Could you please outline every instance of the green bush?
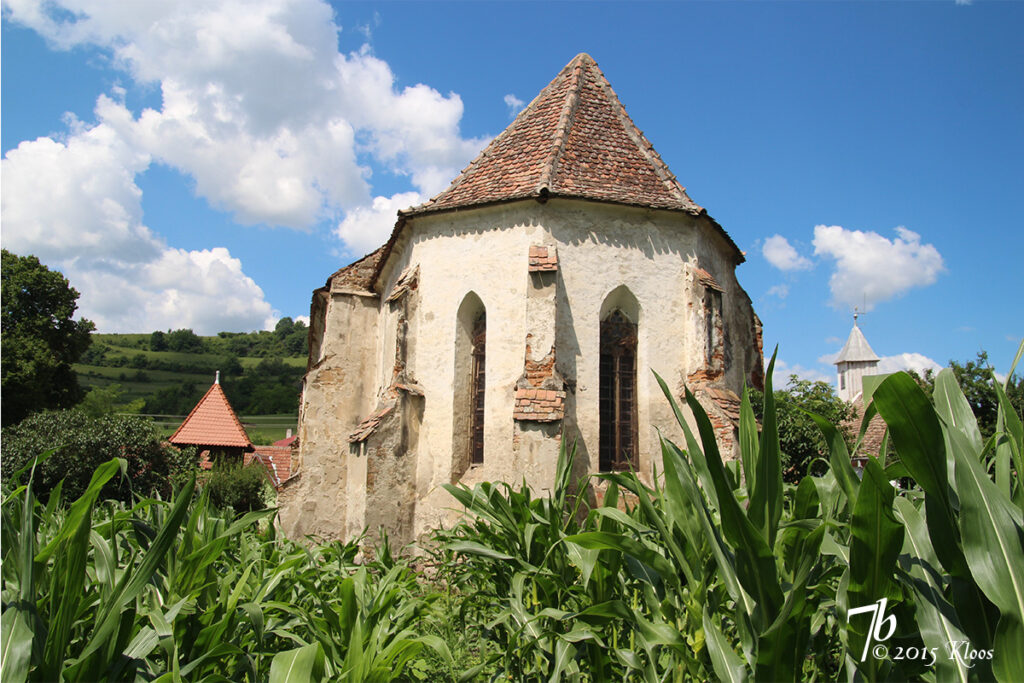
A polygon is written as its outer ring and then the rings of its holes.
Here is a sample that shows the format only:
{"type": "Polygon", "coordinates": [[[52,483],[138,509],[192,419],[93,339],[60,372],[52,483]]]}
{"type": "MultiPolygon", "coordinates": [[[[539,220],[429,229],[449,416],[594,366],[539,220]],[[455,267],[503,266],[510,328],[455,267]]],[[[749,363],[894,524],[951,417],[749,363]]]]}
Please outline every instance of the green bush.
{"type": "Polygon", "coordinates": [[[269,484],[264,468],[259,463],[253,463],[247,466],[235,465],[217,465],[210,473],[203,487],[208,493],[212,504],[222,509],[231,510],[239,514],[262,509],[266,507],[269,484]]]}
{"type": "Polygon", "coordinates": [[[113,479],[103,488],[102,497],[131,502],[133,495],[170,495],[171,481],[194,469],[195,455],[193,450],[182,451],[162,443],[155,426],[143,417],[115,415],[92,417],[78,408],[69,410],[49,411],[35,414],[16,425],[4,428],[2,432],[2,457],[0,465],[5,482],[32,458],[51,449],[57,449],[53,455],[36,469],[33,487],[36,496],[45,501],[58,482],[63,481],[64,498],[75,499],[84,492],[96,467],[113,458],[123,458],[127,463],[126,476],[113,479]]]}

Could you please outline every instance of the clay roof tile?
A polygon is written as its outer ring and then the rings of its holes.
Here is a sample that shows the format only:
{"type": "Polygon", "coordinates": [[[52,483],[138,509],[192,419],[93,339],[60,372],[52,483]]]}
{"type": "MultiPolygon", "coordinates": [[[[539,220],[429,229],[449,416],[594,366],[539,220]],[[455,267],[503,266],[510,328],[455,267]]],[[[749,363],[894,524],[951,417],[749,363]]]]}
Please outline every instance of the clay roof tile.
{"type": "Polygon", "coordinates": [[[214,383],[200,400],[169,440],[174,445],[193,445],[221,447],[238,447],[251,449],[252,445],[245,430],[231,406],[219,383],[214,383]]]}

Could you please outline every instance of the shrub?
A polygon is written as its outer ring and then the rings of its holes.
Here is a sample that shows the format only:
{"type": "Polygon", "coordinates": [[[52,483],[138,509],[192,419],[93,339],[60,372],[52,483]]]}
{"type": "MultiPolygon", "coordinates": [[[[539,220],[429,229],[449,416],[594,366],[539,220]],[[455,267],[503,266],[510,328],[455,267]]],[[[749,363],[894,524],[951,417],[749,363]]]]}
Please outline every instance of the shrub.
{"type": "Polygon", "coordinates": [[[162,443],[153,424],[142,417],[110,415],[91,417],[81,409],[36,413],[17,425],[3,428],[1,469],[5,481],[32,458],[51,449],[57,449],[54,455],[37,468],[33,485],[35,495],[41,499],[48,499],[50,491],[63,479],[64,499],[75,499],[85,491],[94,470],[102,463],[119,456],[127,461],[126,478],[114,478],[103,488],[102,497],[128,501],[135,495],[170,494],[171,479],[194,468],[194,453],[183,452],[162,443]]]}
{"type": "Polygon", "coordinates": [[[230,509],[239,514],[266,508],[267,492],[269,485],[264,468],[258,464],[251,464],[247,466],[233,465],[217,465],[210,474],[204,485],[209,494],[211,503],[222,509],[230,509]]]}

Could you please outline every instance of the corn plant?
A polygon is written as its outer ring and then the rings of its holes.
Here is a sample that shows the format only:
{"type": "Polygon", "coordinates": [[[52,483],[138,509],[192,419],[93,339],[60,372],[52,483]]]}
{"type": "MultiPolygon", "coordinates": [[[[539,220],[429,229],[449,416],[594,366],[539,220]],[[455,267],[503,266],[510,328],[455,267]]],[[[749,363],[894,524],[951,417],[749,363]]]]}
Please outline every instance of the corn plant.
{"type": "Polygon", "coordinates": [[[888,467],[871,458],[859,477],[851,465],[848,446],[838,428],[815,416],[830,449],[827,472],[790,487],[782,483],[777,428],[770,384],[774,358],[769,366],[760,433],[746,391],[741,404],[739,463],[723,462],[710,420],[692,393],[683,390],[693,427],[665,383],[658,378],[685,437],[686,449],[661,438],[663,470],[648,487],[635,473],[597,474],[608,488],[604,503],[578,522],[583,483],[568,481],[572,451],[560,453],[558,480],[550,498],[532,498],[528,489],[486,484],[448,488],[471,516],[452,532],[438,536],[450,553],[453,582],[485,597],[486,632],[500,644],[495,678],[686,680],[909,680],[933,676],[938,680],[1019,680],[1024,676],[1022,616],[1024,579],[1021,472],[1024,430],[1001,390],[997,433],[983,444],[968,404],[948,371],[939,374],[933,406],[909,376],[900,373],[885,380],[876,391],[853,448],[856,452],[869,422],[877,412],[887,422],[897,460],[888,467]],[[861,614],[882,609],[891,628],[884,634],[861,614]],[[890,481],[911,478],[912,488],[898,491],[890,481]],[[620,505],[623,489],[634,503],[620,505]]]}
{"type": "Polygon", "coordinates": [[[433,598],[419,590],[411,572],[402,565],[358,567],[354,562],[357,545],[335,543],[306,547],[278,538],[268,520],[274,510],[257,511],[238,517],[212,507],[206,495],[195,496],[193,480],[169,502],[145,498],[131,506],[99,499],[100,490],[124,465],[115,459],[98,468],[84,494],[64,509],[58,487],[44,507],[35,499],[29,484],[7,493],[3,502],[2,675],[4,681],[112,681],[116,680],[207,681],[393,680],[425,645],[447,655],[443,642],[412,632],[433,598]]]}

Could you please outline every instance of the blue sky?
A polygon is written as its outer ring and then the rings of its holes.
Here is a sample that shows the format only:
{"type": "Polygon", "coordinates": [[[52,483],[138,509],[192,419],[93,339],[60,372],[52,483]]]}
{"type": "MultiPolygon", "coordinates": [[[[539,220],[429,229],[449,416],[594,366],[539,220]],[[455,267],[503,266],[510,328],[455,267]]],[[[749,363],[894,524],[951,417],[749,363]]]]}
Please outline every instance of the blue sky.
{"type": "Polygon", "coordinates": [[[112,2],[108,0],[4,1],[2,36],[2,243],[63,271],[81,293],[80,310],[104,331],[136,332],[192,326],[199,333],[264,328],[279,317],[306,315],[310,293],[333,271],[384,242],[398,209],[436,194],[579,51],[593,55],[633,118],[693,197],[724,226],[748,257],[737,273],[764,323],[767,352],[778,343],[784,371],[832,380],[831,359],[849,333],[853,305],[867,309],[860,326],[888,370],[967,360],[985,348],[998,369],[1006,369],[1024,332],[1024,234],[1019,207],[1024,185],[1024,4],[1007,2],[821,3],[539,3],[335,3],[306,0],[247,2],[112,2]]]}

